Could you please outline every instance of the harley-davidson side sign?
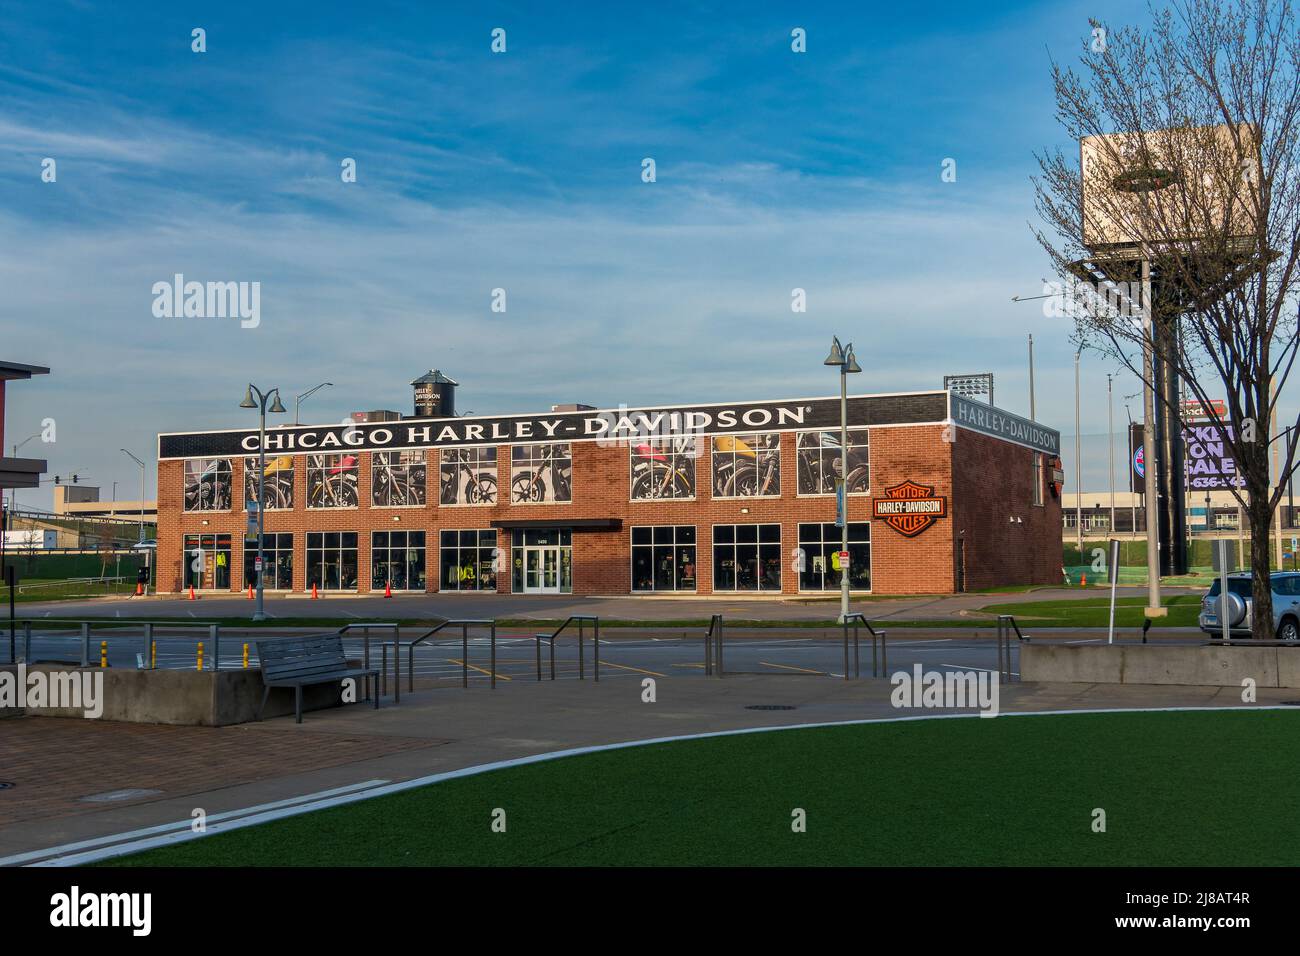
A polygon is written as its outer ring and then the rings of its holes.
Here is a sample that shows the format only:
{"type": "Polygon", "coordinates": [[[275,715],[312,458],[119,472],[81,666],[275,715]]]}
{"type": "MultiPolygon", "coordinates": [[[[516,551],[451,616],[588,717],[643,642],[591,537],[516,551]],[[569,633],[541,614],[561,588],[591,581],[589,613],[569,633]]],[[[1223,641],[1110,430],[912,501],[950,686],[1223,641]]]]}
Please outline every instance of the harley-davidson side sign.
{"type": "Polygon", "coordinates": [[[935,495],[933,486],[927,486],[909,480],[885,489],[885,496],[873,499],[874,517],[884,522],[904,536],[913,537],[928,529],[939,518],[947,516],[947,497],[935,495]]]}

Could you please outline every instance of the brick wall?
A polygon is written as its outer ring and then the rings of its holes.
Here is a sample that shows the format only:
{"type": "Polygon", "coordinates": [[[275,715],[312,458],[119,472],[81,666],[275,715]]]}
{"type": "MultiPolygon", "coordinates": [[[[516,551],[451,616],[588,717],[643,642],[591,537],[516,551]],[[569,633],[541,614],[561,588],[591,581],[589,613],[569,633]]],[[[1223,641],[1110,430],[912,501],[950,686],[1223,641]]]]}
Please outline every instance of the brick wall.
{"type": "MultiPolygon", "coordinates": [[[[798,594],[798,579],[791,567],[800,522],[834,522],[834,496],[797,496],[796,434],[781,435],[781,494],[772,498],[712,499],[708,441],[697,464],[696,499],[687,501],[631,502],[628,448],[573,442],[572,504],[439,506],[439,453],[427,452],[427,508],[372,507],[371,453],[360,453],[358,509],[306,509],[306,455],[295,456],[294,510],[266,512],[265,531],[294,533],[294,590],[306,590],[305,533],[309,531],[358,531],[358,576],[360,591],[382,590],[384,581],[371,581],[371,531],[422,530],[426,533],[426,575],[429,591],[438,589],[438,531],[488,529],[492,520],[622,519],[620,531],[573,531],[573,585],[577,594],[628,594],[631,590],[631,527],[646,525],[695,525],[696,531],[698,593],[712,592],[712,525],[775,523],[781,524],[782,593],[798,594]]],[[[968,547],[978,543],[979,562],[994,554],[984,538],[998,528],[985,504],[960,501],[967,496],[982,500],[1019,474],[1028,494],[1029,451],[961,430],[956,445],[944,441],[942,425],[871,428],[870,438],[871,497],[907,479],[934,486],[935,494],[950,497],[950,517],[940,518],[927,530],[909,539],[878,521],[872,523],[872,587],[875,594],[942,593],[954,588],[954,527],[988,511],[989,517],[967,533],[968,547]],[[954,485],[954,449],[968,472],[954,485]],[[1022,453],[1027,463],[1005,475],[1008,462],[1022,453]]],[[[242,544],[247,517],[243,510],[244,458],[233,459],[233,511],[183,513],[183,461],[158,462],[158,590],[180,591],[183,534],[190,532],[232,535],[231,588],[239,590],[245,580],[242,544]]],[[[1043,521],[1018,531],[1040,537],[1039,558],[1053,549],[1059,575],[1060,507],[1041,509],[1043,521]]],[[[980,568],[980,581],[1006,573],[1017,582],[1046,564],[1017,557],[1005,570],[980,568]]],[[[498,446],[498,498],[507,501],[510,484],[510,446],[498,446]]],[[[852,496],[849,501],[850,522],[871,521],[870,496],[852,496]]],[[[510,531],[497,533],[497,546],[510,555],[510,531]]],[[[500,573],[497,590],[509,593],[510,574],[500,573]]],[[[988,586],[969,578],[967,587],[988,586]]]]}

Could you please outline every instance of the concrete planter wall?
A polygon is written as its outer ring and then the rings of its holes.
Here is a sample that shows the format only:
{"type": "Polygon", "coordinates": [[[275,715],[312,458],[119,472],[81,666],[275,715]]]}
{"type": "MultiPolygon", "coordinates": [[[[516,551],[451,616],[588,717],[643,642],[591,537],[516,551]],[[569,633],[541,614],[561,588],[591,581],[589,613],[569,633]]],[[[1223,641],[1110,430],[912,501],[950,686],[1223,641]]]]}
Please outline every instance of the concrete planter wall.
{"type": "MultiPolygon", "coordinates": [[[[99,719],[138,723],[213,726],[231,725],[253,720],[264,689],[259,669],[220,671],[74,668],[34,663],[28,672],[89,672],[103,674],[103,712],[99,719]]],[[[303,712],[340,705],[340,684],[304,687],[303,712]]],[[[294,696],[292,688],[274,688],[263,714],[264,718],[294,714],[294,696]]],[[[83,710],[67,708],[28,708],[20,710],[28,715],[84,719],[83,710]]],[[[363,682],[358,678],[357,699],[364,695],[363,682]]],[[[12,665],[3,670],[14,671],[12,665]]]]}
{"type": "Polygon", "coordinates": [[[1300,647],[1280,646],[1209,646],[1146,644],[1082,645],[1045,644],[1029,642],[1019,645],[1021,680],[1052,682],[1156,684],[1241,687],[1244,679],[1251,678],[1260,687],[1300,688],[1300,647]]]}

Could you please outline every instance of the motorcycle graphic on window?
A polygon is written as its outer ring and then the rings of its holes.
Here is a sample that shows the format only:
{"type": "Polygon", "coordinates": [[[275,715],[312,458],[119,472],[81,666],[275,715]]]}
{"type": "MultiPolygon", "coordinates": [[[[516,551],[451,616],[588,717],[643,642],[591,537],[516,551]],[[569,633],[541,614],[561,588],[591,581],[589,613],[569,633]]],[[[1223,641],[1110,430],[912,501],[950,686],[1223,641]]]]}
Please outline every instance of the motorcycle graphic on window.
{"type": "Polygon", "coordinates": [[[358,459],[357,455],[346,455],[314,456],[309,457],[308,484],[308,508],[331,508],[356,507],[359,501],[357,467],[358,459]]]}
{"type": "MultiPolygon", "coordinates": [[[[571,500],[571,461],[567,456],[561,457],[559,452],[567,450],[567,445],[540,445],[541,457],[536,460],[521,456],[512,468],[511,499],[513,503],[566,502],[571,500]]],[[[535,449],[525,447],[520,450],[526,455],[535,449]]]]}
{"type": "Polygon", "coordinates": [[[497,479],[495,469],[495,459],[482,459],[471,449],[443,451],[440,481],[440,502],[444,505],[466,504],[471,505],[495,504],[497,500],[497,479]]]}
{"type": "MultiPolygon", "coordinates": [[[[835,494],[835,484],[842,471],[839,432],[824,432],[802,433],[798,436],[798,490],[800,494],[835,494]]],[[[868,449],[864,438],[850,432],[847,456],[849,469],[846,485],[849,493],[865,493],[869,491],[869,470],[868,449]]]]}
{"type": "MultiPolygon", "coordinates": [[[[294,461],[292,456],[286,455],[267,459],[263,475],[264,489],[262,507],[267,510],[280,509],[292,509],[293,503],[294,461]]],[[[246,488],[245,501],[255,501],[258,497],[258,458],[249,457],[245,459],[245,482],[246,488]]]]}
{"type": "Polygon", "coordinates": [[[373,457],[373,503],[380,506],[416,506],[424,504],[425,498],[426,465],[422,455],[401,458],[402,453],[376,453],[373,457]]]}
{"type": "Polygon", "coordinates": [[[692,438],[683,442],[675,440],[667,451],[661,443],[645,442],[633,446],[631,496],[633,500],[673,499],[695,497],[695,469],[696,447],[692,438]]]}
{"type": "Polygon", "coordinates": [[[214,459],[209,461],[187,462],[184,495],[184,511],[222,511],[231,509],[231,464],[229,459],[214,459]]]}
{"type": "Polygon", "coordinates": [[[743,436],[721,436],[713,439],[714,463],[713,493],[715,497],[751,497],[780,494],[779,457],[779,433],[769,433],[743,436]]]}

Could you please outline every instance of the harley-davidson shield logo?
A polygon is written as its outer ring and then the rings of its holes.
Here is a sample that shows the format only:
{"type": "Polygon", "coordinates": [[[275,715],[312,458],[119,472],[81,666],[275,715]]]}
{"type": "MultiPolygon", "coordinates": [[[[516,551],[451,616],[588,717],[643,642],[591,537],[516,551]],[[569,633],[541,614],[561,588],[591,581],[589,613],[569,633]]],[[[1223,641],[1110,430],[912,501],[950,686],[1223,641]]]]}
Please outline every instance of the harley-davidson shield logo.
{"type": "Polygon", "coordinates": [[[946,517],[946,496],[935,496],[933,486],[926,486],[909,480],[885,489],[885,496],[874,499],[874,516],[886,523],[902,535],[910,537],[915,536],[929,528],[938,518],[946,517]]]}

